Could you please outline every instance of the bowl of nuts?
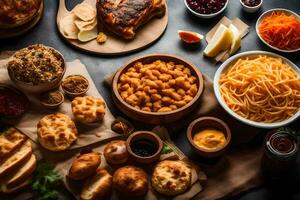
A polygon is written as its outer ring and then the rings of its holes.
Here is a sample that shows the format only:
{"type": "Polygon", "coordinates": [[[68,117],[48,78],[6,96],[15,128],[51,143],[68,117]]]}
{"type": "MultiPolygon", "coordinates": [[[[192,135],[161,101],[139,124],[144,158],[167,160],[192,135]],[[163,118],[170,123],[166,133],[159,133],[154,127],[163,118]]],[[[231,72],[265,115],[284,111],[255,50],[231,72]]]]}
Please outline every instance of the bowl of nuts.
{"type": "Polygon", "coordinates": [[[191,63],[177,56],[164,54],[152,54],[136,58],[130,61],[118,70],[113,79],[113,100],[117,107],[126,115],[135,120],[150,124],[167,124],[179,120],[195,109],[199,102],[203,89],[203,78],[201,72],[191,63]]]}
{"type": "Polygon", "coordinates": [[[66,68],[64,59],[61,53],[51,47],[46,46],[41,44],[35,44],[24,48],[14,53],[7,65],[8,74],[10,78],[14,83],[17,87],[23,91],[31,93],[43,93],[58,88],[61,81],[64,75],[66,68]]]}

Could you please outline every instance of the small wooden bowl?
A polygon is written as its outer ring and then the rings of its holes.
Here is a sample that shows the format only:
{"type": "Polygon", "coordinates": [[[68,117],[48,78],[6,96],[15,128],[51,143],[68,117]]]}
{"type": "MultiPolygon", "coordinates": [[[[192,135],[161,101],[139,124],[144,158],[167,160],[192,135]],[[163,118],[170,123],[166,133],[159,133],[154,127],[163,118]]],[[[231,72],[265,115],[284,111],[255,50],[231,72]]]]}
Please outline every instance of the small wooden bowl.
{"type": "Polygon", "coordinates": [[[64,101],[64,96],[62,92],[58,91],[56,91],[60,94],[61,98],[61,101],[59,103],[53,104],[49,104],[45,103],[40,100],[41,105],[48,109],[53,109],[53,110],[58,108],[64,101]]]}
{"type": "Polygon", "coordinates": [[[195,109],[200,101],[200,97],[203,91],[204,86],[202,73],[191,63],[187,61],[182,58],[172,55],[164,54],[151,54],[140,57],[136,58],[130,61],[118,70],[113,79],[113,95],[112,93],[113,100],[118,109],[131,118],[148,124],[165,124],[176,121],[182,118],[195,109]],[[127,69],[131,67],[137,62],[141,62],[144,64],[155,62],[153,61],[160,60],[167,62],[173,62],[177,64],[181,64],[190,69],[192,74],[196,77],[197,81],[198,91],[193,100],[186,105],[176,110],[168,112],[149,112],[143,111],[132,106],[125,102],[118,92],[117,85],[120,77],[127,69]]]}
{"type": "Polygon", "coordinates": [[[162,150],[163,146],[163,142],[161,140],[157,135],[152,132],[148,131],[138,131],[131,134],[126,141],[126,146],[129,153],[133,160],[140,163],[147,164],[152,163],[159,159],[160,158],[160,154],[162,150]],[[157,147],[157,151],[151,156],[145,157],[140,156],[134,153],[131,147],[132,143],[140,139],[144,139],[152,141],[156,146],[157,147]]]}
{"type": "Polygon", "coordinates": [[[67,89],[66,91],[62,85],[61,84],[61,88],[68,97],[72,98],[84,96],[89,89],[89,82],[84,76],[77,74],[72,74],[74,75],[70,75],[65,78],[65,79],[72,76],[78,76],[84,79],[85,79],[88,84],[88,86],[84,91],[77,93],[69,92],[67,89]]]}
{"type": "Polygon", "coordinates": [[[57,52],[57,54],[62,61],[63,72],[62,72],[61,76],[58,77],[50,82],[45,83],[41,83],[37,85],[34,85],[30,83],[26,83],[22,81],[16,79],[13,72],[8,68],[8,72],[9,76],[12,81],[20,90],[30,93],[41,93],[52,90],[58,88],[62,79],[64,75],[66,70],[66,66],[64,58],[62,54],[55,49],[51,47],[49,47],[47,48],[53,49],[56,54],[57,52]]]}
{"type": "Polygon", "coordinates": [[[200,156],[209,158],[216,157],[217,157],[224,153],[228,147],[231,140],[231,132],[229,126],[223,121],[217,118],[211,117],[202,117],[193,121],[189,126],[187,132],[187,136],[188,140],[194,151],[200,155],[200,156]],[[219,148],[219,149],[214,150],[210,150],[204,149],[196,145],[193,140],[194,135],[200,131],[201,130],[206,129],[206,128],[218,130],[224,133],[226,138],[226,142],[224,146],[219,148]]]}

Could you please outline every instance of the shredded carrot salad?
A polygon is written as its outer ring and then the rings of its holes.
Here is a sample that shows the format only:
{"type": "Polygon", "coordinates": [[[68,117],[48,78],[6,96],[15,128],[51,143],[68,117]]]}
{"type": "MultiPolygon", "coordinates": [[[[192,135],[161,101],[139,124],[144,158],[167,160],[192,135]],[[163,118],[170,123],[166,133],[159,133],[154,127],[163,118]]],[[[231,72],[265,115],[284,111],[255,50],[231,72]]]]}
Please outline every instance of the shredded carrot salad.
{"type": "Polygon", "coordinates": [[[262,38],[269,44],[274,47],[276,47],[283,50],[292,50],[299,49],[300,47],[300,22],[295,16],[291,15],[289,16],[282,12],[273,12],[271,15],[263,19],[263,20],[259,27],[259,32],[262,38]]]}

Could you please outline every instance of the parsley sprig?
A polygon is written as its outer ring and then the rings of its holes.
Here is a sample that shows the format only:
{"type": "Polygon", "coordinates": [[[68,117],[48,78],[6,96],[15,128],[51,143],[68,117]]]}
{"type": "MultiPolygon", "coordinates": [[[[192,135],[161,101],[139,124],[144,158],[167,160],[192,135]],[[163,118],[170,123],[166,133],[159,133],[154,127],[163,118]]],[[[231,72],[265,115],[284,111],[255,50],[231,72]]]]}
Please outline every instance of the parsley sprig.
{"type": "Polygon", "coordinates": [[[59,175],[57,173],[54,169],[53,165],[45,161],[39,161],[37,168],[35,172],[33,180],[32,189],[37,199],[46,200],[57,200],[58,198],[58,193],[56,190],[57,186],[61,184],[62,182],[62,177],[59,175]]]}

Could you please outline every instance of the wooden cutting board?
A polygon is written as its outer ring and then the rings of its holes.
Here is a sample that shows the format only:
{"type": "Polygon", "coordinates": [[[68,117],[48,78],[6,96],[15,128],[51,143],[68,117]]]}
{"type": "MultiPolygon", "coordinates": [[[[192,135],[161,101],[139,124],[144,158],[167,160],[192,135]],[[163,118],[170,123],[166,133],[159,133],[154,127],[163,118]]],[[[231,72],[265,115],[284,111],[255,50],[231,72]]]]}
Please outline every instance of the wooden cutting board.
{"type": "MultiPolygon", "coordinates": [[[[135,38],[131,40],[125,40],[121,38],[106,31],[102,31],[108,36],[108,40],[103,44],[98,44],[96,40],[93,40],[89,42],[83,43],[77,40],[73,40],[65,38],[61,32],[61,34],[65,39],[68,42],[73,46],[79,49],[92,53],[103,55],[118,55],[136,51],[145,47],[156,41],[164,32],[167,26],[168,22],[168,8],[166,8],[166,14],[161,18],[154,18],[138,29],[135,38]]],[[[60,20],[64,18],[70,11],[67,10],[65,4],[65,0],[59,0],[59,7],[57,15],[57,26],[59,30],[59,26],[60,20]]],[[[96,7],[96,0],[85,0],[82,2],[89,4],[94,7],[96,7]]]]}
{"type": "Polygon", "coordinates": [[[39,21],[43,15],[44,5],[43,1],[42,0],[41,5],[36,15],[33,19],[26,23],[20,26],[14,28],[8,29],[0,29],[0,39],[4,39],[14,37],[22,34],[28,31],[34,27],[39,21]]]}

